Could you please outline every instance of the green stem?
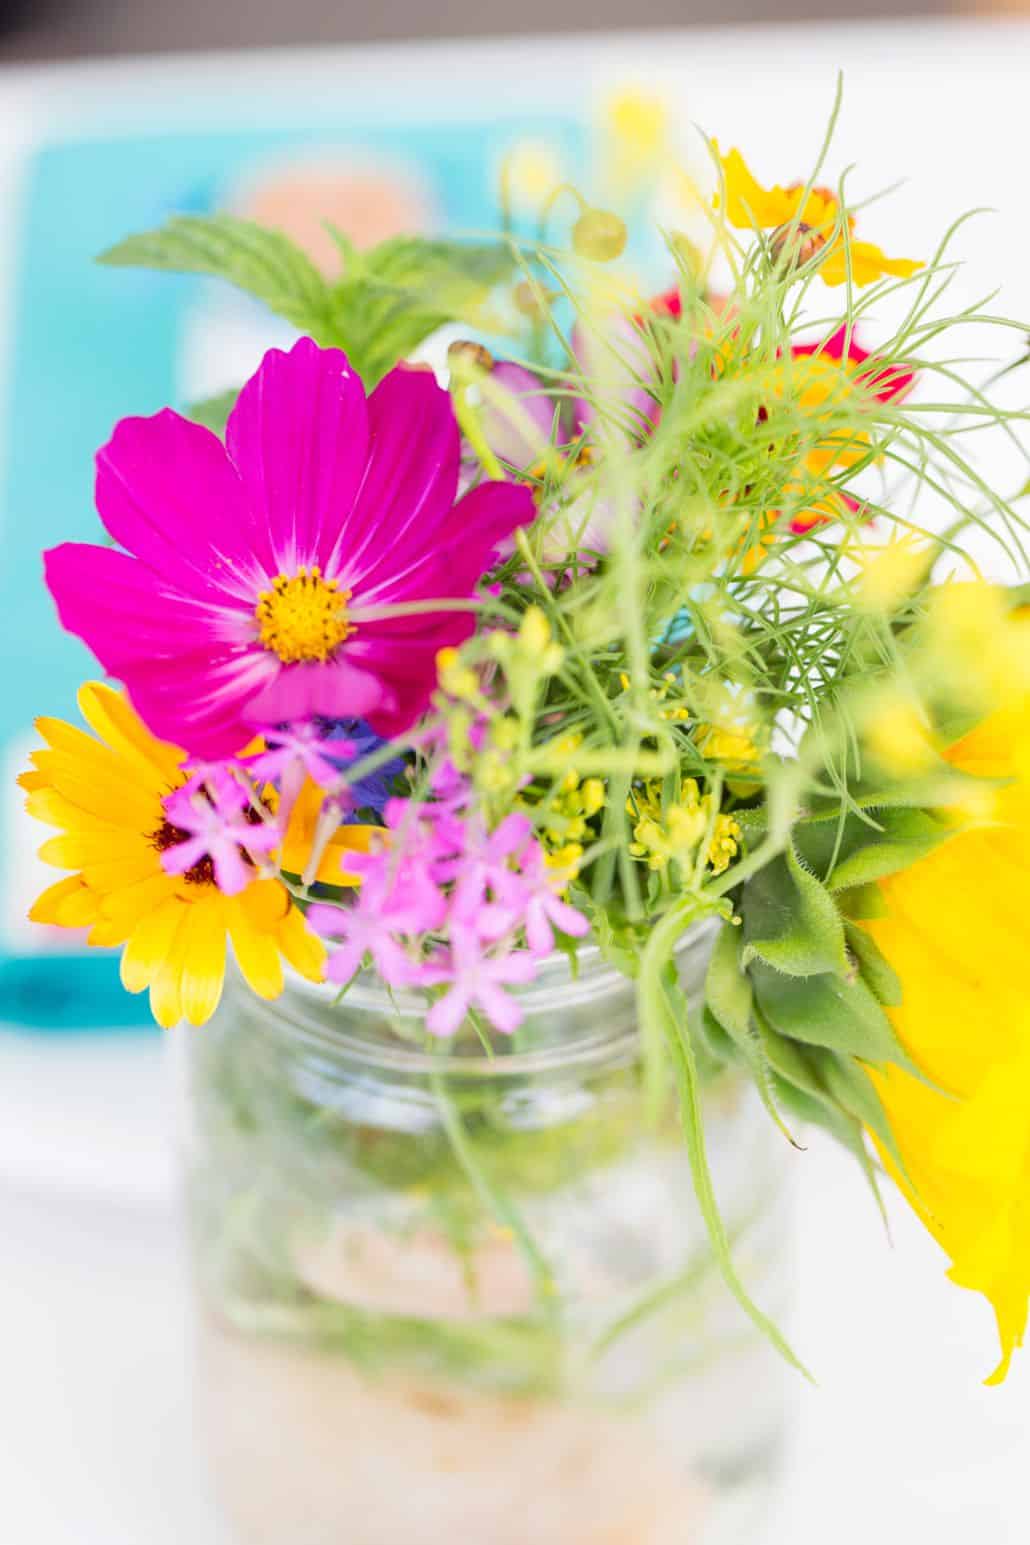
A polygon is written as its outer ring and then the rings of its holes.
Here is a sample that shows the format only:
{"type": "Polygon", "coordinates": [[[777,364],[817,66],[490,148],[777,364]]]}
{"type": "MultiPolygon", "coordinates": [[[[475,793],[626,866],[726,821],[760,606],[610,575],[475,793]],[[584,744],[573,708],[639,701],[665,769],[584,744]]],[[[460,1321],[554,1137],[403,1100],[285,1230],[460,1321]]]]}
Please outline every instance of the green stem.
{"type": "Polygon", "coordinates": [[[754,1303],[735,1270],[725,1228],[718,1206],[706,1152],[697,1062],[687,1020],[688,1005],[685,993],[678,994],[675,1006],[671,1000],[666,974],[673,961],[676,943],[690,924],[715,909],[701,898],[688,897],[655,924],[642,956],[638,992],[639,1013],[646,1044],[665,1044],[670,1051],[679,1095],[683,1128],[695,1191],[716,1260],[728,1288],[745,1313],[788,1362],[807,1377],[812,1378],[774,1323],[754,1303]]]}
{"type": "Polygon", "coordinates": [[[431,1080],[443,1126],[456,1160],[483,1206],[502,1226],[510,1230],[520,1249],[533,1279],[541,1309],[549,1319],[555,1319],[557,1308],[557,1288],[552,1271],[512,1201],[492,1180],[481,1164],[448,1092],[442,1072],[434,1071],[431,1080]]]}

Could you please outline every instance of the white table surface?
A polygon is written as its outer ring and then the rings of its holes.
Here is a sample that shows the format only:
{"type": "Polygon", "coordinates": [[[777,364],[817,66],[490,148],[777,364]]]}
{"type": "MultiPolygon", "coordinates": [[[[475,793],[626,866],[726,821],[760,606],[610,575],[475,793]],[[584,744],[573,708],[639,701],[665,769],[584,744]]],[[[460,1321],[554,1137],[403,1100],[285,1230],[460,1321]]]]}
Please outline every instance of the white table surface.
{"type": "MultiPolygon", "coordinates": [[[[192,1443],[188,1372],[188,1302],[164,1106],[166,1087],[159,1039],[42,1045],[0,1031],[0,1545],[224,1545],[192,1443]]],[[[1025,1545],[1030,1537],[1030,1353],[1000,1391],[981,1387],[996,1350],[987,1306],[945,1283],[941,1256],[900,1204],[892,1205],[893,1248],[851,1162],[817,1138],[799,1157],[799,1246],[795,1341],[821,1381],[818,1390],[800,1385],[783,1510],[756,1545],[971,1545],[1025,1545]]],[[[752,150],[763,171],[784,179],[805,172],[824,121],[837,67],[846,69],[847,94],[834,167],[860,161],[866,188],[908,177],[912,183],[877,217],[875,240],[904,255],[921,253],[952,214],[977,204],[1001,211],[964,232],[960,245],[971,266],[956,284],[956,301],[1003,284],[1006,310],[1030,316],[1030,204],[1026,163],[1030,145],[1030,29],[985,23],[688,33],[664,39],[510,45],[502,71],[491,48],[469,51],[457,72],[495,81],[499,101],[522,91],[553,92],[563,72],[662,83],[682,91],[689,114],[721,138],[752,150]]],[[[120,112],[149,92],[187,89],[189,80],[221,78],[223,64],[202,62],[0,76],[0,132],[9,152],[79,102],[117,99],[120,112]]],[[[324,55],[303,62],[309,90],[387,63],[401,98],[405,81],[455,64],[449,52],[324,55]]],[[[244,95],[273,72],[296,76],[294,61],[233,62],[226,92],[244,95]]]]}

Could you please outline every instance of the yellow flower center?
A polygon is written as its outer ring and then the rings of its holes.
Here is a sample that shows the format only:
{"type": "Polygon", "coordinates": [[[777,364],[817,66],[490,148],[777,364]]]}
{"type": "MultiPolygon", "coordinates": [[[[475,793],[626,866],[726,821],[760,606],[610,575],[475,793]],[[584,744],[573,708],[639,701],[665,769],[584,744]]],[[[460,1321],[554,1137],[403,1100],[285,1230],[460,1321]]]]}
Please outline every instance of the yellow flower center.
{"type": "Polygon", "coordinates": [[[315,661],[325,662],[355,629],[347,620],[347,602],[351,595],[351,590],[340,590],[337,581],[324,579],[318,565],[309,568],[301,567],[292,578],[281,574],[274,579],[272,588],[260,594],[255,611],[261,646],[277,655],[284,664],[315,661]]]}

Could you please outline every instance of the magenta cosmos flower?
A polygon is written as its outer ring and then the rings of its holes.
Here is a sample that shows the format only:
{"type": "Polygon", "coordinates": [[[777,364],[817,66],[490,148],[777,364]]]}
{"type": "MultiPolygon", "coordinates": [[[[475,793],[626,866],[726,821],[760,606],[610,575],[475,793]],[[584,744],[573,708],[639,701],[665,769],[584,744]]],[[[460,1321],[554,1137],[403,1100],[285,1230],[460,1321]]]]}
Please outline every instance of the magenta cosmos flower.
{"type": "Polygon", "coordinates": [[[171,411],[122,421],[97,458],[96,503],[106,529],[124,550],[67,543],[46,554],[46,577],[64,627],[84,640],[109,673],[122,681],[152,732],[205,758],[236,753],[256,726],[323,716],[365,718],[381,736],[397,735],[422,713],[434,688],[436,651],[461,642],[474,630],[472,611],[433,610],[433,602],[470,598],[502,542],[535,515],[530,491],[507,483],[482,483],[456,502],[461,445],[450,401],[427,370],[398,366],[368,397],[343,353],[303,339],[287,353],[272,349],[241,393],[222,444],[214,434],[171,411]],[[383,609],[414,603],[418,611],[390,617],[383,609]]]}

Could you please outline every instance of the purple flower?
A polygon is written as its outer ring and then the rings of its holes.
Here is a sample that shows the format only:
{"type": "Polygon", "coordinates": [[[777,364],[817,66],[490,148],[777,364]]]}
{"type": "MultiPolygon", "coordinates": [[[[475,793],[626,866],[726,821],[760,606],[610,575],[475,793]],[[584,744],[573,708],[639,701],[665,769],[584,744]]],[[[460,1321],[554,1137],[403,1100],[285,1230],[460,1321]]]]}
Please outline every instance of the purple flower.
{"type": "Polygon", "coordinates": [[[535,976],[536,962],[526,951],[487,950],[472,930],[455,925],[452,929],[450,950],[442,952],[433,963],[439,978],[450,982],[450,989],[432,1005],[427,1016],[426,1027],[432,1034],[443,1037],[455,1033],[472,1007],[480,1009],[501,1033],[512,1034],[523,1020],[523,1010],[516,1000],[503,990],[507,986],[528,984],[535,976]]]}
{"type": "Polygon", "coordinates": [[[375,910],[361,905],[347,909],[319,904],[308,909],[307,920],[313,930],[327,940],[340,940],[339,947],[329,953],[326,969],[327,979],[342,984],[349,982],[361,967],[366,956],[370,957],[377,972],[387,984],[398,987],[414,985],[420,975],[418,963],[409,956],[400,942],[390,919],[375,910]]]}
{"type": "Polygon", "coordinates": [[[255,877],[255,869],[246,854],[268,853],[279,844],[281,833],[276,825],[251,816],[247,791],[233,779],[222,785],[211,779],[200,782],[196,776],[189,783],[164,799],[163,804],[171,828],[185,836],[162,850],[161,863],[167,873],[181,876],[207,860],[212,864],[215,882],[224,895],[234,895],[244,890],[255,877]]]}
{"type": "Polygon", "coordinates": [[[267,750],[247,759],[248,770],[254,778],[277,784],[280,795],[279,811],[283,821],[287,819],[308,777],[318,786],[332,792],[339,800],[341,793],[340,759],[346,760],[354,754],[353,744],[350,740],[324,738],[315,723],[301,721],[294,725],[286,724],[263,729],[267,750]]]}

